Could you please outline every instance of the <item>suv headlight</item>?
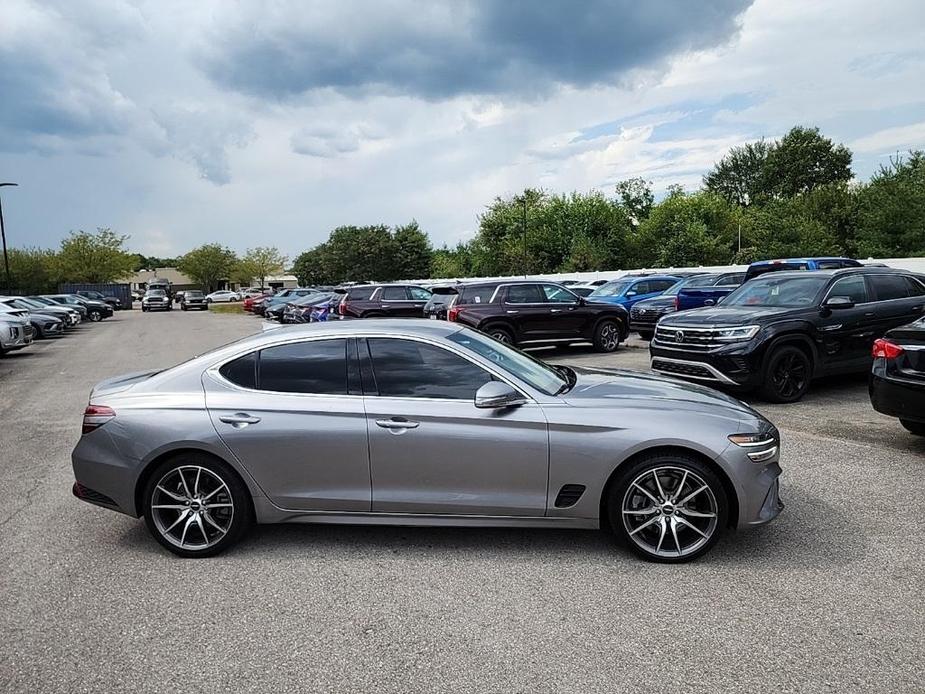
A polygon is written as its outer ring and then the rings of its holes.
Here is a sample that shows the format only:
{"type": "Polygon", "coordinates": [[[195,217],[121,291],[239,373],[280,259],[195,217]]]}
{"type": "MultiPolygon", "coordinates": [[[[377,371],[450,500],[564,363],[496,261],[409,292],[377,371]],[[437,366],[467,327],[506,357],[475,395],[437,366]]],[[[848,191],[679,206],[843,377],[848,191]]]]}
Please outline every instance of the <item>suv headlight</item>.
{"type": "Polygon", "coordinates": [[[745,326],[738,326],[726,328],[714,328],[713,339],[717,341],[726,341],[730,342],[737,341],[744,341],[752,339],[760,330],[760,326],[756,325],[749,325],[745,326]]]}

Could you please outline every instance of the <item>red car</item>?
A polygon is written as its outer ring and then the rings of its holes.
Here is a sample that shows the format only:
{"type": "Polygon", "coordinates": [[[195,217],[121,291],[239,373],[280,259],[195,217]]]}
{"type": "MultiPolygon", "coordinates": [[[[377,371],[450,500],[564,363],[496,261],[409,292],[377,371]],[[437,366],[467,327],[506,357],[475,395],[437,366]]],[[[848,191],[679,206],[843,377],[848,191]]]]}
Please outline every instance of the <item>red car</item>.
{"type": "Polygon", "coordinates": [[[267,299],[272,294],[263,294],[265,295],[250,296],[245,298],[243,302],[243,308],[245,311],[252,312],[255,310],[255,305],[261,303],[267,299]]]}

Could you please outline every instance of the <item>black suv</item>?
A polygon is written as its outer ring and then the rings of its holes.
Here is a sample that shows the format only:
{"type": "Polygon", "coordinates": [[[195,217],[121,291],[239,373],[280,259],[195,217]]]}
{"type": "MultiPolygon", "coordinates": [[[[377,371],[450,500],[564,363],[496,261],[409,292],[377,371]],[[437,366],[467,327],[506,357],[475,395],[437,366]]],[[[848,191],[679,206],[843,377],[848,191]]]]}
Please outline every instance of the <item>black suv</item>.
{"type": "Polygon", "coordinates": [[[430,288],[432,293],[430,298],[423,309],[423,316],[430,319],[447,320],[447,315],[448,311],[457,300],[460,287],[459,285],[438,285],[430,288]]]}
{"type": "Polygon", "coordinates": [[[766,399],[773,402],[793,402],[803,397],[813,377],[870,370],[872,343],[890,329],[911,322],[925,314],[925,277],[906,271],[875,267],[803,272],[775,272],[746,282],[717,305],[665,316],[659,321],[650,349],[652,369],[661,373],[737,388],[758,388],[766,399]]]}
{"type": "Polygon", "coordinates": [[[415,285],[388,284],[384,285],[359,285],[351,287],[347,290],[339,304],[337,312],[342,316],[357,318],[409,317],[421,318],[424,307],[431,297],[431,291],[415,285]]]}
{"type": "Polygon", "coordinates": [[[626,309],[619,305],[593,301],[577,296],[566,287],[552,282],[522,281],[508,281],[466,284],[459,288],[458,298],[448,312],[448,320],[462,323],[486,333],[502,342],[518,345],[591,341],[599,352],[613,352],[628,335],[629,319],[626,309]]]}

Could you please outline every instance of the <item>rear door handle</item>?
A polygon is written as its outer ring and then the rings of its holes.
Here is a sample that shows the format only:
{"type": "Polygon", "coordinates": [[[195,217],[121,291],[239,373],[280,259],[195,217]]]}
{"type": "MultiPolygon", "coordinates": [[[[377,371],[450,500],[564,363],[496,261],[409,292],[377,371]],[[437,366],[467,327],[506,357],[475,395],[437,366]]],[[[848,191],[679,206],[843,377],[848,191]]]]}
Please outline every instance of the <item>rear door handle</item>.
{"type": "Polygon", "coordinates": [[[242,427],[251,424],[255,424],[261,421],[260,417],[253,416],[246,413],[239,412],[231,415],[221,415],[219,418],[221,422],[232,424],[233,426],[242,427]]]}
{"type": "Polygon", "coordinates": [[[419,427],[420,423],[415,421],[392,418],[394,419],[376,420],[377,426],[388,429],[395,430],[413,429],[419,427]]]}
{"type": "Polygon", "coordinates": [[[557,313],[561,312],[561,309],[550,309],[550,313],[557,313]]]}

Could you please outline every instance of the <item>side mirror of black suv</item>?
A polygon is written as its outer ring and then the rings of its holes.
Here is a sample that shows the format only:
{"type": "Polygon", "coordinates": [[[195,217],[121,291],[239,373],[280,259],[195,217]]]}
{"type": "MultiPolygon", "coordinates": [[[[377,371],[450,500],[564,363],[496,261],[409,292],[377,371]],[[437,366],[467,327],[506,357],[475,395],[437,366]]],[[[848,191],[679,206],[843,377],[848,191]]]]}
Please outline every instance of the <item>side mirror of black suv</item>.
{"type": "Polygon", "coordinates": [[[825,300],[824,307],[831,310],[847,309],[855,307],[855,302],[850,297],[842,296],[833,296],[825,300]]]}

